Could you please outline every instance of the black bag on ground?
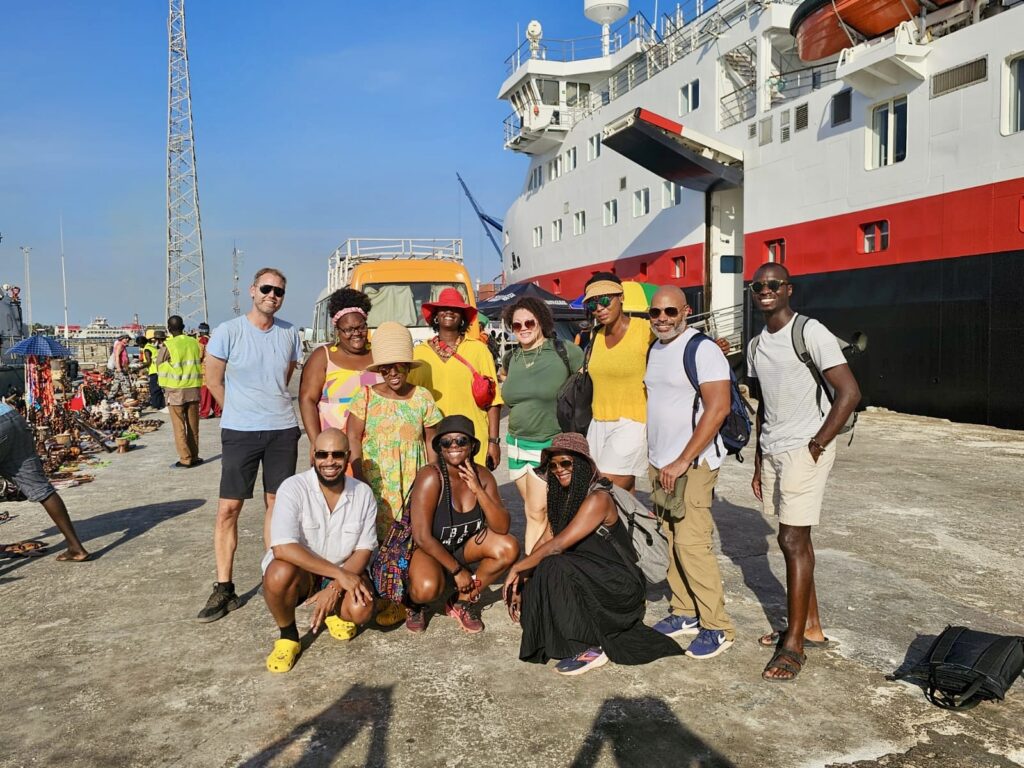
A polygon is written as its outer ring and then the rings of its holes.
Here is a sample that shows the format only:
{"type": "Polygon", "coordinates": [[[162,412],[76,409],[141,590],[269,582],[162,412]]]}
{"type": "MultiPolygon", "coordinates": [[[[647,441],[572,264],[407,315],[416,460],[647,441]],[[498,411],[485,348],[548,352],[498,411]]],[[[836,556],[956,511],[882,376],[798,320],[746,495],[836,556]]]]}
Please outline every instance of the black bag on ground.
{"type": "Polygon", "coordinates": [[[588,348],[581,369],[568,377],[559,390],[556,397],[556,416],[561,430],[566,433],[575,432],[585,436],[592,420],[593,382],[589,373],[589,364],[593,343],[588,348]]]}
{"type": "Polygon", "coordinates": [[[893,679],[917,678],[925,682],[925,697],[936,706],[952,710],[967,710],[986,700],[1003,700],[1007,691],[1024,669],[1024,637],[998,635],[950,625],[937,637],[921,660],[907,672],[894,674],[893,679]]]}

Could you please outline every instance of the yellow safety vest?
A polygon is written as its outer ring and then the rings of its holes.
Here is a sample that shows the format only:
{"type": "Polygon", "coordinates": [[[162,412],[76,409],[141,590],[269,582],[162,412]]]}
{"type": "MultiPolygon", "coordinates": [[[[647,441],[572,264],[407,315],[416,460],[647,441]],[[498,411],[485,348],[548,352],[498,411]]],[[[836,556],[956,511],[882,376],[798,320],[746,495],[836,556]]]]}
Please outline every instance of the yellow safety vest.
{"type": "Polygon", "coordinates": [[[159,352],[159,348],[151,342],[143,346],[143,350],[148,351],[150,355],[151,363],[146,370],[147,374],[153,374],[157,373],[157,357],[159,352]]]}
{"type": "Polygon", "coordinates": [[[183,334],[178,336],[172,336],[166,339],[165,344],[170,359],[159,366],[159,383],[162,388],[171,389],[200,388],[203,383],[201,357],[202,353],[198,342],[192,337],[183,334]]]}

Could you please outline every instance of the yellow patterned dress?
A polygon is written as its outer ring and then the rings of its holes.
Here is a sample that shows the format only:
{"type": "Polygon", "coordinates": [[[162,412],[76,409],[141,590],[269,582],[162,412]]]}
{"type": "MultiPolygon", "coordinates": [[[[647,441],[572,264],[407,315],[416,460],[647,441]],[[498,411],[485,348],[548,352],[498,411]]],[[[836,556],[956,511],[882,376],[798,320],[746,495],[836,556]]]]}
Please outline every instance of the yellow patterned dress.
{"type": "Polygon", "coordinates": [[[375,373],[368,371],[359,371],[343,368],[333,363],[327,353],[327,366],[321,399],[318,405],[321,431],[331,427],[346,430],[347,415],[353,395],[363,388],[380,382],[381,378],[375,373]]]}

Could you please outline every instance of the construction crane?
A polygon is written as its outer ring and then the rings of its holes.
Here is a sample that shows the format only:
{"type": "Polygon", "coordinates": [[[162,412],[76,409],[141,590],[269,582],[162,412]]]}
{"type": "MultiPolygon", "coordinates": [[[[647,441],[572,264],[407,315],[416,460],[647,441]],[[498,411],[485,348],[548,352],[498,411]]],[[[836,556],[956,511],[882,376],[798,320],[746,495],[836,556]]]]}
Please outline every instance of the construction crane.
{"type": "Polygon", "coordinates": [[[494,247],[500,261],[502,257],[502,250],[491,230],[492,228],[500,233],[503,231],[503,224],[501,220],[497,219],[482,211],[475,200],[466,184],[459,173],[457,172],[457,178],[482,225],[487,236],[494,247]]]}

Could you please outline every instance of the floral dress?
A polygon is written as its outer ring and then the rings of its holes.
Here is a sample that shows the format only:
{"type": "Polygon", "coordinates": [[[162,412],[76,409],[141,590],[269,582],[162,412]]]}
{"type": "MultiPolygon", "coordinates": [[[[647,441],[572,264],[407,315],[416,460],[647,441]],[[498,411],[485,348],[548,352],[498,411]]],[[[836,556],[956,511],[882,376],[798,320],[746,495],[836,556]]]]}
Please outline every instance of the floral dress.
{"type": "Polygon", "coordinates": [[[364,419],[365,426],[362,445],[362,473],[378,501],[377,530],[379,539],[383,540],[393,522],[401,517],[403,502],[419,470],[427,461],[424,429],[435,425],[443,418],[429,391],[417,386],[409,400],[385,398],[366,386],[354,393],[348,411],[364,419]]]}

